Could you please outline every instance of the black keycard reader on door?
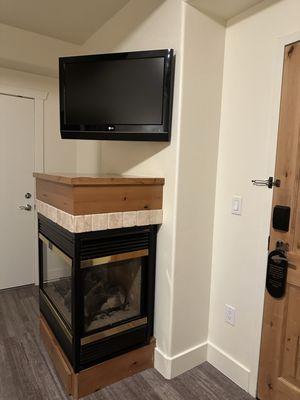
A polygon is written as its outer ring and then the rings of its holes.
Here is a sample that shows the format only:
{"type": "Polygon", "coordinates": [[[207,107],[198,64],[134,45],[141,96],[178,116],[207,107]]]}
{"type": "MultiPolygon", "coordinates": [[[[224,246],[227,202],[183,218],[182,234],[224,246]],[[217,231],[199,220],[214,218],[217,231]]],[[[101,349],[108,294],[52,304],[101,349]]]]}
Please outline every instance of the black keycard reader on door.
{"type": "Polygon", "coordinates": [[[280,250],[274,250],[269,254],[268,259],[266,287],[270,295],[275,298],[280,298],[284,296],[285,292],[287,277],[288,265],[288,261],[284,251],[280,250]]]}
{"type": "Polygon", "coordinates": [[[274,229],[282,231],[287,232],[289,231],[290,217],[291,208],[287,206],[283,206],[277,205],[274,207],[272,220],[273,222],[273,227],[274,229]]]}

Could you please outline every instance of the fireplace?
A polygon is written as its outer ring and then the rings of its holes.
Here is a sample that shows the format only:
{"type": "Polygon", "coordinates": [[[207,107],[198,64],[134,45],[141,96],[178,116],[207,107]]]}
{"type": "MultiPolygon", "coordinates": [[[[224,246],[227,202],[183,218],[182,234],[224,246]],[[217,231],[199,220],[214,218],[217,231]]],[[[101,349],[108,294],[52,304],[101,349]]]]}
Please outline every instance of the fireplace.
{"type": "Polygon", "coordinates": [[[75,373],[113,357],[148,344],[153,333],[154,285],[155,278],[156,225],[140,226],[91,232],[73,233],[63,228],[39,213],[40,306],[41,311],[73,368],[75,373]]]}
{"type": "Polygon", "coordinates": [[[41,338],[65,391],[77,400],[115,382],[154,366],[154,351],[156,343],[153,332],[156,247],[157,227],[163,223],[163,178],[139,177],[116,175],[36,174],[36,209],[38,214],[40,307],[40,328],[41,338]]]}

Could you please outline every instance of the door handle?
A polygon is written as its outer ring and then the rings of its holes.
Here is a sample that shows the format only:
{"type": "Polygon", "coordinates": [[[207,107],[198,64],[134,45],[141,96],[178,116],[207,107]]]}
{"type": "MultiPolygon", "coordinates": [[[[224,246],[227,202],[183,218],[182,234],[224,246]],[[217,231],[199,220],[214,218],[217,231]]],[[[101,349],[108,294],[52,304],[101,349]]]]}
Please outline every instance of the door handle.
{"type": "Polygon", "coordinates": [[[22,205],[24,206],[19,206],[19,209],[22,210],[27,211],[31,211],[32,210],[32,206],[29,204],[25,205],[26,206],[22,205]]]}

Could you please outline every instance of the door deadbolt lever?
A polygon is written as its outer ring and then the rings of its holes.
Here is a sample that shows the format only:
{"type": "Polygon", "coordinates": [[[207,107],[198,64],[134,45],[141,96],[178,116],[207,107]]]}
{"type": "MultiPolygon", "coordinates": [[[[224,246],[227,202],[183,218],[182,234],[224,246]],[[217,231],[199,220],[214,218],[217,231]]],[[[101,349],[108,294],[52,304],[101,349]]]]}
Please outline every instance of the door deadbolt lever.
{"type": "Polygon", "coordinates": [[[19,206],[20,211],[21,210],[30,211],[32,210],[32,206],[29,204],[28,204],[24,206],[19,206]]]}
{"type": "Polygon", "coordinates": [[[289,244],[286,242],[282,240],[277,240],[276,245],[276,250],[282,251],[282,252],[286,254],[287,253],[289,252],[289,244]]]}
{"type": "Polygon", "coordinates": [[[266,186],[270,189],[272,189],[274,187],[280,187],[281,182],[279,181],[281,180],[271,177],[270,177],[266,180],[252,180],[253,185],[256,186],[266,186]]]}

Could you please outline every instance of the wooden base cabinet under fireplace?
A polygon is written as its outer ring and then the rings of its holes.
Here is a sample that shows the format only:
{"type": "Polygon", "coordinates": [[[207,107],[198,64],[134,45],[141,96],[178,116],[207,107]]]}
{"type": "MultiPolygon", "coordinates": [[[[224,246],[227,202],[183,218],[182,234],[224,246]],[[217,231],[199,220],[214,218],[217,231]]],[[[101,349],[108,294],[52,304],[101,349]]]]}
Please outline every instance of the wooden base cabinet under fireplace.
{"type": "Polygon", "coordinates": [[[41,329],[45,344],[60,376],[68,392],[77,398],[92,392],[112,382],[149,367],[153,366],[153,335],[155,271],[157,225],[161,222],[161,208],[162,198],[158,199],[157,193],[162,193],[163,179],[142,178],[140,182],[135,178],[117,178],[89,178],[86,182],[83,177],[62,180],[61,176],[44,175],[36,174],[38,188],[42,186],[44,191],[37,190],[39,255],[41,329]],[[102,196],[106,189],[105,197],[109,198],[109,190],[113,192],[112,210],[106,207],[105,212],[94,203],[94,214],[68,214],[59,203],[67,202],[59,193],[69,192],[72,196],[76,190],[87,191],[90,184],[95,196],[102,196]],[[120,368],[121,373],[103,379],[104,372],[109,367],[116,371],[120,368]],[[134,207],[140,202],[141,209],[127,211],[132,200],[134,207]],[[52,189],[58,184],[57,196],[52,189]],[[155,198],[155,208],[150,207],[155,198]],[[151,186],[155,188],[151,197],[151,186]],[[145,186],[147,195],[143,197],[145,186]],[[124,368],[129,370],[124,376],[124,368]],[[102,225],[99,230],[99,219],[102,225]],[[116,211],[114,204],[118,204],[116,211]]]}

